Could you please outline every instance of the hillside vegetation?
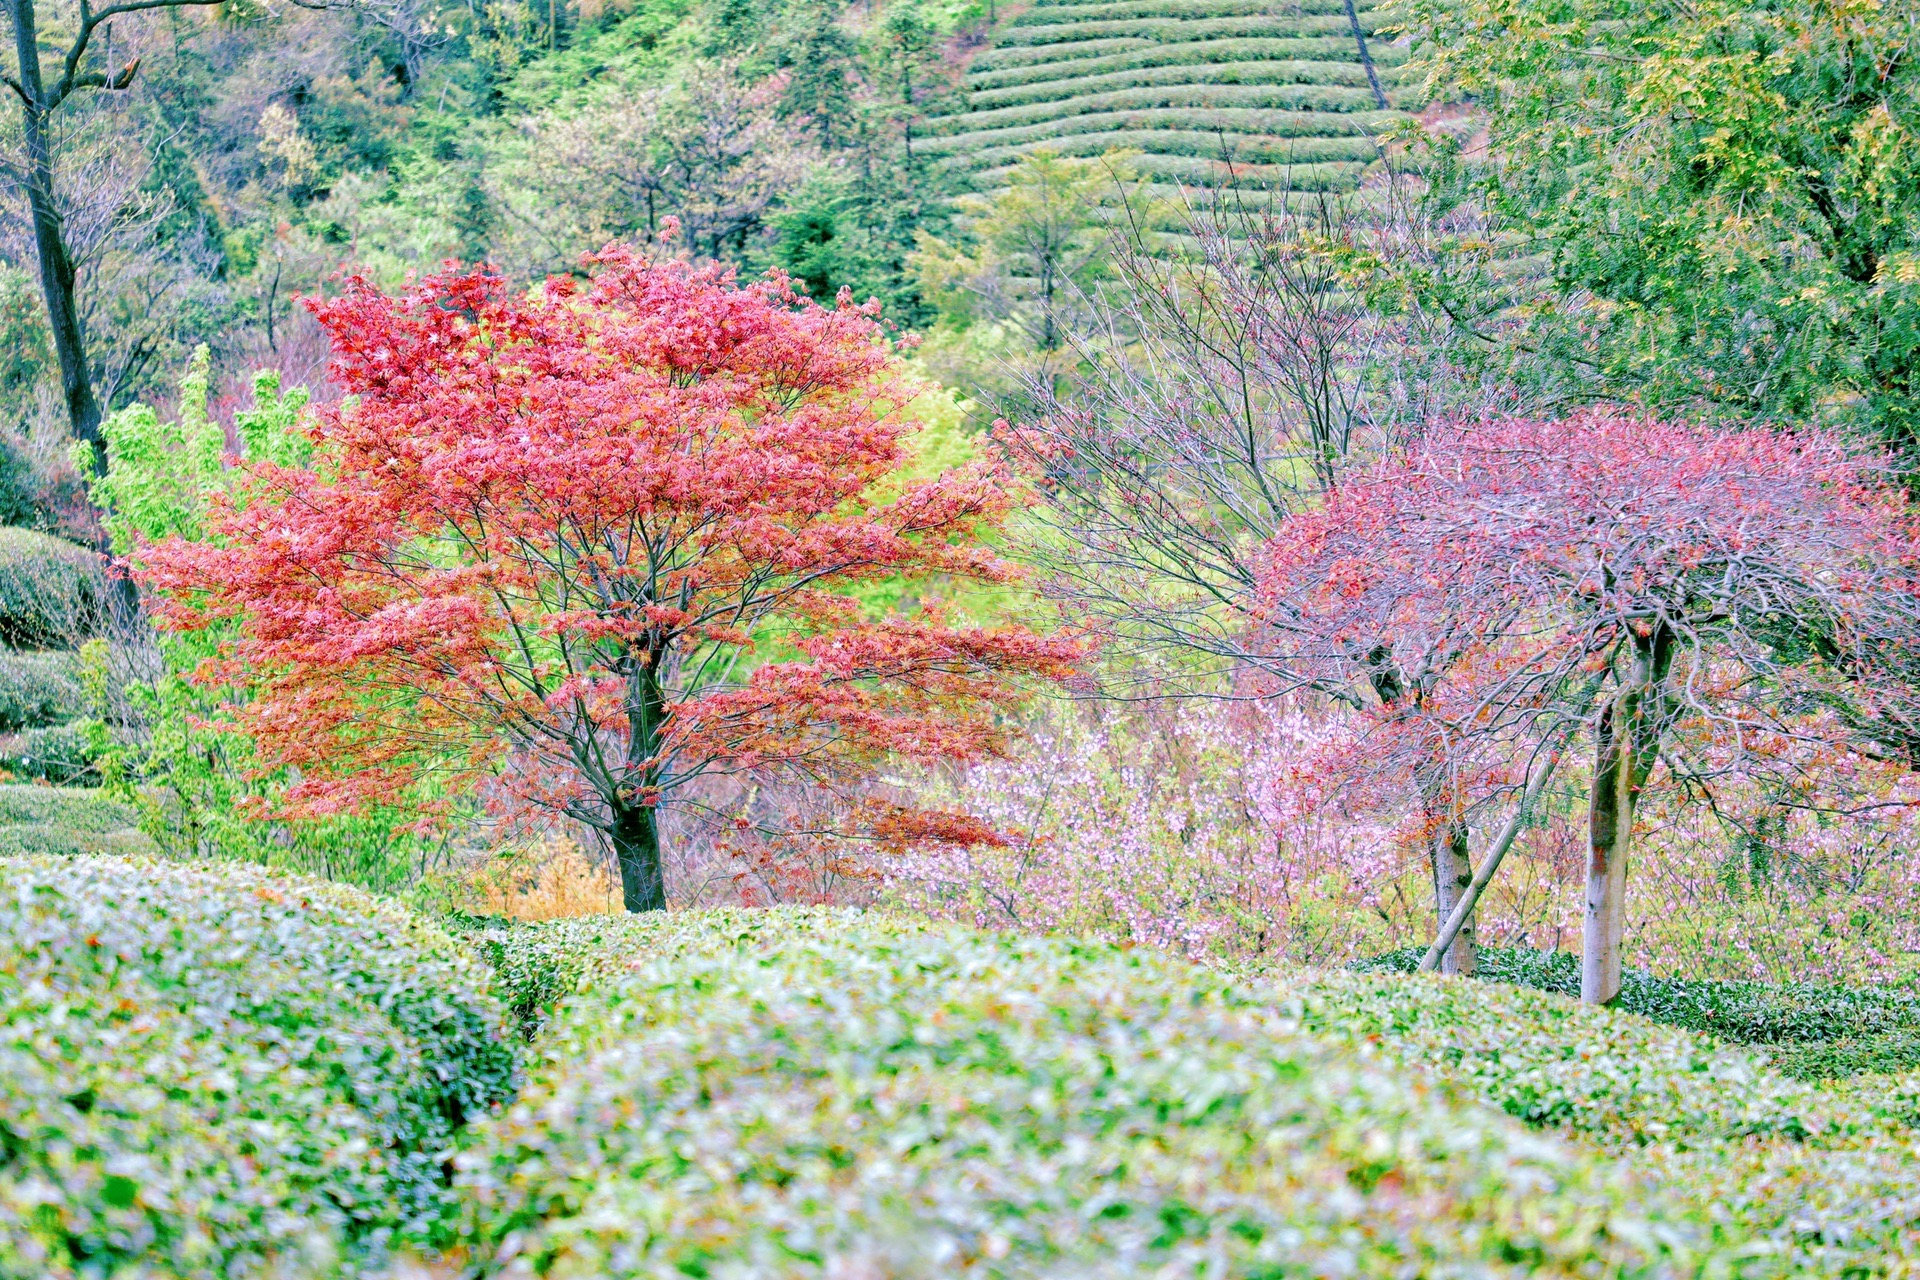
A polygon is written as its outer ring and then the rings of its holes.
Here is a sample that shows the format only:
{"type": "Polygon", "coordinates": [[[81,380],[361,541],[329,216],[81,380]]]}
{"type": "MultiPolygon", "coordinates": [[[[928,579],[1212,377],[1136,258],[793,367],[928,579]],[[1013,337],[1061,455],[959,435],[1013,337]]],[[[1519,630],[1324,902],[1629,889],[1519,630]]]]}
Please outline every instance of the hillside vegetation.
{"type": "MultiPolygon", "coordinates": [[[[972,61],[962,87],[963,109],[928,122],[933,136],[915,144],[927,153],[950,156],[985,187],[1020,156],[1042,149],[1076,157],[1128,150],[1134,172],[1162,188],[1351,190],[1379,153],[1375,138],[1397,119],[1405,50],[1371,38],[1367,44],[1389,103],[1384,110],[1372,88],[1340,0],[1305,0],[1284,6],[1260,0],[1128,0],[1090,5],[1041,1],[1002,25],[989,48],[972,61]]],[[[1360,26],[1371,37],[1378,21],[1375,9],[1361,7],[1360,26]]]]}

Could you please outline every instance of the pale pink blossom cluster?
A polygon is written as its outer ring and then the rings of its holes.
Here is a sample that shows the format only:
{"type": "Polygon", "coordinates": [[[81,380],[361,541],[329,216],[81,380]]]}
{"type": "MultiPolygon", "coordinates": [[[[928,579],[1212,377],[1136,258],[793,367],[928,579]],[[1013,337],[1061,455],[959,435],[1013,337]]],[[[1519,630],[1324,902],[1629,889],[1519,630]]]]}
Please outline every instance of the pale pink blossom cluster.
{"type": "MultiPolygon", "coordinates": [[[[1007,845],[959,848],[887,862],[884,897],[903,907],[983,927],[1075,933],[1202,958],[1280,956],[1307,964],[1337,965],[1428,940],[1433,929],[1431,874],[1408,811],[1395,811],[1382,789],[1341,787],[1331,765],[1357,745],[1340,715],[1284,703],[1194,701],[1151,705],[1071,704],[1039,718],[1013,758],[923,780],[928,803],[962,803],[1009,837],[1007,845]]],[[[1761,791],[1725,776],[1711,804],[1655,781],[1643,807],[1628,901],[1627,964],[1651,972],[1731,980],[1892,983],[1920,972],[1920,816],[1911,805],[1920,784],[1888,772],[1881,806],[1849,816],[1769,807],[1761,791]]],[[[1518,842],[1481,904],[1477,934],[1482,943],[1574,950],[1579,946],[1586,850],[1585,769],[1576,759],[1518,842]]]]}
{"type": "Polygon", "coordinates": [[[1057,709],[1034,727],[1016,756],[931,780],[930,787],[985,818],[1010,838],[1003,848],[983,845],[905,858],[889,867],[889,896],[900,905],[981,926],[1070,932],[1189,954],[1284,954],[1323,963],[1340,963],[1402,940],[1377,891],[1400,875],[1405,861],[1390,825],[1348,810],[1319,784],[1309,765],[1340,732],[1337,724],[1288,707],[1249,702],[1203,701],[1149,706],[1077,704],[1057,709]]]}

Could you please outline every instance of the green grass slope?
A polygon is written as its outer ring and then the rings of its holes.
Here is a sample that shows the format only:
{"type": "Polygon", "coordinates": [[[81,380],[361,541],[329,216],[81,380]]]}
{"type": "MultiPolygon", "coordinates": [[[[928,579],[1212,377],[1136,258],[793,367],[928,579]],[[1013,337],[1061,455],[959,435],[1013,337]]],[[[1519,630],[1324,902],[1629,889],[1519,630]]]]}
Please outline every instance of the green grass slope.
{"type": "Polygon", "coordinates": [[[448,1207],[441,1159],[463,1121],[509,1096],[517,1061],[484,965],[440,930],[357,892],[252,872],[110,858],[0,858],[0,1276],[72,1280],[138,1277],[142,1280],[311,1280],[378,1266],[392,1243],[427,1241],[448,1207]]]}
{"type": "MultiPolygon", "coordinates": [[[[962,110],[925,122],[929,136],[915,143],[924,153],[946,156],[986,187],[1021,154],[1042,148],[1066,155],[1098,155],[1115,148],[1138,152],[1133,168],[1157,188],[1317,191],[1353,189],[1378,153],[1373,139],[1397,119],[1405,51],[1372,38],[1368,46],[1390,103],[1382,111],[1367,81],[1341,0],[1136,0],[1091,4],[1042,0],[1001,28],[992,46],[975,58],[962,86],[962,110]]],[[[1372,36],[1376,10],[1360,5],[1361,29],[1372,36]]]]}

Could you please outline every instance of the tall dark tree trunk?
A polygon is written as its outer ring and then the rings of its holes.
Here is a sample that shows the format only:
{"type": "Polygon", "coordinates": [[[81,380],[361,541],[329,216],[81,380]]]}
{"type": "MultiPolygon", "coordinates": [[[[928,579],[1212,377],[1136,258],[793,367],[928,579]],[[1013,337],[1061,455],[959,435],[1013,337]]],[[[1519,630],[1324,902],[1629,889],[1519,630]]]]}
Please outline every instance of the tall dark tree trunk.
{"type": "Polygon", "coordinates": [[[1614,698],[1602,709],[1595,729],[1595,761],[1590,806],[1589,858],[1583,927],[1581,999],[1585,1004],[1606,1005],[1617,999],[1621,984],[1625,889],[1632,832],[1639,796],[1656,762],[1665,713],[1663,691],[1673,658],[1674,635],[1662,625],[1646,638],[1635,637],[1628,664],[1614,698]]]}
{"type": "Polygon", "coordinates": [[[76,270],[64,242],[62,221],[55,199],[55,172],[48,131],[50,109],[41,73],[37,21],[33,0],[6,0],[15,39],[21,93],[25,169],[24,184],[32,221],[41,284],[53,342],[61,371],[62,387],[72,435],[90,446],[98,472],[105,474],[106,450],[101,428],[102,411],[93,391],[75,294],[76,270]]]}
{"type": "Polygon", "coordinates": [[[614,812],[610,836],[620,871],[623,906],[627,912],[665,911],[667,904],[663,876],[657,806],[641,804],[621,807],[614,812]]]}
{"type": "Polygon", "coordinates": [[[664,653],[650,652],[635,657],[627,675],[628,754],[627,761],[628,785],[622,787],[611,805],[613,817],[608,832],[619,865],[624,909],[631,912],[666,910],[659,813],[661,770],[657,757],[668,717],[666,694],[659,675],[664,653]]]}

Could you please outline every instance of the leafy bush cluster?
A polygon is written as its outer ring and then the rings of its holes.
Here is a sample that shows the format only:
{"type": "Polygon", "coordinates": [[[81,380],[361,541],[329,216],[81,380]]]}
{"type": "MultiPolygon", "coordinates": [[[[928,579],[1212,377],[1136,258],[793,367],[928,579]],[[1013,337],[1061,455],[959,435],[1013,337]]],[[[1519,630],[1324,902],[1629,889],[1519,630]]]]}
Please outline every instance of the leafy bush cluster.
{"type": "Polygon", "coordinates": [[[138,826],[138,815],[132,808],[105,795],[97,789],[59,788],[33,784],[0,785],[0,857],[40,854],[71,856],[86,853],[141,855],[154,853],[153,844],[138,826]]]}
{"type": "MultiPolygon", "coordinates": [[[[1036,5],[1016,19],[1016,24],[1029,25],[1072,21],[1129,18],[1199,18],[1272,14],[1271,0],[1114,0],[1108,3],[1059,3],[1036,5]]],[[[1286,7],[1290,13],[1304,15],[1330,15],[1343,13],[1343,6],[1335,0],[1304,0],[1286,7]]]]}
{"type": "Polygon", "coordinates": [[[1620,1010],[1585,1006],[1558,994],[1496,984],[1383,974],[1281,972],[1270,977],[1307,1030],[1344,1039],[1364,1054],[1416,1076],[1428,1076],[1523,1120],[1621,1160],[1674,1202],[1689,1202],[1694,1221],[1725,1239],[1740,1240],[1755,1275],[1905,1276],[1903,1260],[1920,1256],[1920,1165],[1914,1161],[1915,1125],[1920,1116],[1920,1075],[1877,1076],[1829,1089],[1794,1080],[1772,1069],[1763,1052],[1723,1045],[1706,1034],[1662,1025],[1620,1010]]]}
{"type": "MultiPolygon", "coordinates": [[[[1061,62],[1035,58],[999,63],[1004,69],[981,68],[977,61],[967,83],[980,86],[968,102],[977,109],[996,104],[1002,94],[1026,86],[1052,85],[1051,96],[1063,98],[1109,85],[1110,78],[1157,75],[1175,78],[1224,75],[1246,83],[1289,83],[1366,88],[1364,69],[1357,63],[1330,62],[1287,56],[1282,41],[1237,40],[1209,42],[1206,46],[1139,46],[1138,42],[1105,42],[1127,47],[1095,53],[1075,45],[1076,60],[1061,62]]],[[[1378,71],[1385,83],[1392,83],[1398,63],[1386,58],[1375,60],[1378,71]]]]}
{"type": "MultiPolygon", "coordinates": [[[[1350,37],[1247,37],[1227,36],[1211,40],[1153,41],[1138,37],[1107,37],[1076,42],[1010,46],[980,55],[969,74],[969,88],[974,74],[1017,68],[1032,71],[1050,67],[1042,78],[1057,79],[1071,74],[1068,67],[1079,67],[1092,74],[1134,66],[1158,66],[1260,58],[1291,61],[1306,60],[1338,64],[1343,53],[1352,56],[1354,47],[1350,37]]],[[[1392,57],[1376,60],[1391,64],[1392,57]]]]}
{"type": "MultiPolygon", "coordinates": [[[[1282,14],[1248,9],[1235,0],[1220,5],[1039,5],[1015,18],[972,63],[953,112],[934,119],[932,128],[946,136],[922,144],[925,153],[947,156],[983,189],[1005,184],[1003,167],[1018,156],[1039,149],[1085,157],[1117,146],[1141,152],[1131,169],[1136,176],[1220,188],[1260,190],[1284,186],[1306,191],[1350,189],[1378,154],[1371,137],[1402,118],[1374,96],[1343,5],[1314,4],[1282,14]],[[1268,170],[1265,165],[1320,166],[1345,162],[1353,168],[1268,170]],[[1267,88],[1292,81],[1311,86],[1304,91],[1267,88]]],[[[1373,54],[1381,68],[1405,63],[1405,51],[1384,43],[1373,54]]],[[[1374,21],[1368,8],[1360,26],[1370,32],[1374,21]]]]}
{"type": "Polygon", "coordinates": [[[88,550],[52,536],[22,528],[0,527],[0,646],[25,649],[68,646],[99,632],[104,623],[107,600],[105,576],[98,557],[88,550]]]}
{"type": "Polygon", "coordinates": [[[1226,980],[1138,951],[982,934],[839,911],[713,912],[512,931],[498,940],[530,999],[585,976],[543,1039],[542,1065],[513,1111],[481,1128],[458,1164],[469,1211],[465,1261],[487,1275],[1103,1274],[1658,1275],[1685,1271],[1689,1232],[1587,1158],[1326,1048],[1273,1004],[1226,980]]]}
{"type": "MultiPolygon", "coordinates": [[[[1133,155],[1126,163],[1139,175],[1204,187],[1217,186],[1229,177],[1235,187],[1257,190],[1282,189],[1297,193],[1352,190],[1364,168],[1356,162],[1340,163],[1277,165],[1257,165],[1237,156],[1230,174],[1224,161],[1204,154],[1184,155],[1133,155]]],[[[1111,135],[1095,135],[1105,145],[1059,146],[1027,150],[1048,149],[1067,155],[1099,155],[1115,144],[1111,135]]],[[[980,179],[988,183],[1005,174],[1004,169],[982,171],[980,179]]],[[[1022,153],[1009,148],[993,157],[1007,162],[1016,158],[1022,153]]]]}
{"type": "MultiPolygon", "coordinates": [[[[1707,1034],[1736,1044],[1765,1046],[1774,1065],[1788,1075],[1806,1079],[1821,1079],[1867,1072],[1898,1072],[1920,1067],[1920,996],[1885,988],[1686,980],[1627,970],[1616,1007],[1657,1022],[1707,1034]]],[[[1580,988],[1578,959],[1569,953],[1521,948],[1482,948],[1476,976],[1487,982],[1505,983],[1576,997],[1580,988]]],[[[1408,948],[1383,955],[1358,967],[1379,972],[1412,972],[1420,958],[1418,949],[1408,948]]]]}
{"type": "Polygon", "coordinates": [[[461,1124],[509,1096],[516,1060],[482,965],[440,931],[351,890],[272,878],[253,871],[107,859],[24,859],[0,861],[0,1275],[68,1277],[132,1274],[155,1277],[317,1275],[380,1256],[394,1241],[430,1232],[446,1206],[441,1158],[461,1124]]]}
{"type": "Polygon", "coordinates": [[[92,710],[76,655],[68,650],[107,629],[111,589],[98,554],[55,537],[22,528],[0,527],[0,773],[63,784],[91,779],[95,754],[93,737],[81,720],[92,710]]]}

